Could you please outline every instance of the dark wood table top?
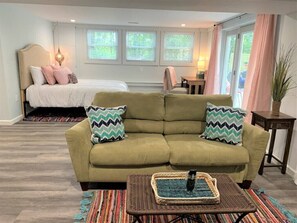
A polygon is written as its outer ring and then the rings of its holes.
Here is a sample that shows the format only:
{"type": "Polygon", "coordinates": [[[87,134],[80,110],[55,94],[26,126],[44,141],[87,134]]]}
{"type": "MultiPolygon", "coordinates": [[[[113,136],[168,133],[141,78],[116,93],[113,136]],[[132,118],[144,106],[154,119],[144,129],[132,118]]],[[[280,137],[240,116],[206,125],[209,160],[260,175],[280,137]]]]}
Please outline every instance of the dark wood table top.
{"type": "Polygon", "coordinates": [[[202,205],[204,204],[186,205],[174,205],[170,204],[166,205],[160,205],[156,203],[152,188],[150,183],[151,177],[150,175],[129,175],[127,182],[127,205],[126,209],[128,214],[134,215],[173,214],[207,214],[230,213],[246,213],[255,212],[257,209],[255,205],[245,193],[228,175],[224,174],[209,174],[213,177],[217,179],[217,184],[220,195],[221,200],[219,204],[210,204],[202,205]]]}
{"type": "Polygon", "coordinates": [[[205,79],[201,79],[195,76],[181,76],[181,79],[188,81],[195,82],[200,82],[204,83],[205,81],[205,79]]]}
{"type": "Polygon", "coordinates": [[[268,120],[295,120],[297,119],[286,114],[280,112],[278,116],[274,115],[273,116],[271,111],[252,111],[253,114],[259,116],[268,120]]]}

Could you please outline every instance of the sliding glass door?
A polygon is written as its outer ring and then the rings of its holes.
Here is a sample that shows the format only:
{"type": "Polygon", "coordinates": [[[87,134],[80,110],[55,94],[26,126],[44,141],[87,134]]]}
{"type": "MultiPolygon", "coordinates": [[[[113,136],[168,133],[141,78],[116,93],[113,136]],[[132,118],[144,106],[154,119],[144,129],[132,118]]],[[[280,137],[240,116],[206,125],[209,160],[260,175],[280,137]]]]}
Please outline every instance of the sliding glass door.
{"type": "Polygon", "coordinates": [[[231,94],[233,101],[233,107],[241,107],[242,105],[243,94],[245,82],[247,75],[247,68],[250,56],[252,43],[253,39],[253,25],[249,25],[235,30],[225,32],[223,37],[222,48],[223,56],[222,61],[223,63],[221,75],[221,94],[231,94]]]}

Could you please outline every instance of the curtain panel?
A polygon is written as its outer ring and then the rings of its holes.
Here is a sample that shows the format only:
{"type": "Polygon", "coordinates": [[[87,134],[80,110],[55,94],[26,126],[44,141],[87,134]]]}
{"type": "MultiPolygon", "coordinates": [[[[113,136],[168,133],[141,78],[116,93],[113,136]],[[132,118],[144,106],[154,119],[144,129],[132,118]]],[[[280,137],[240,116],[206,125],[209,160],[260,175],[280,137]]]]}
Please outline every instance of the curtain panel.
{"type": "Polygon", "coordinates": [[[248,66],[246,83],[245,83],[243,99],[243,109],[247,110],[247,116],[245,120],[247,122],[251,122],[251,111],[266,111],[270,110],[271,98],[271,87],[273,72],[275,57],[275,37],[276,23],[277,15],[270,15],[262,14],[257,16],[254,31],[254,36],[250,58],[248,66]]]}
{"type": "Polygon", "coordinates": [[[204,92],[205,95],[215,94],[219,94],[220,92],[220,74],[219,76],[220,69],[220,65],[219,67],[220,61],[220,50],[221,34],[222,26],[218,25],[214,27],[213,34],[212,42],[211,46],[211,50],[208,68],[206,78],[206,80],[204,92]]]}

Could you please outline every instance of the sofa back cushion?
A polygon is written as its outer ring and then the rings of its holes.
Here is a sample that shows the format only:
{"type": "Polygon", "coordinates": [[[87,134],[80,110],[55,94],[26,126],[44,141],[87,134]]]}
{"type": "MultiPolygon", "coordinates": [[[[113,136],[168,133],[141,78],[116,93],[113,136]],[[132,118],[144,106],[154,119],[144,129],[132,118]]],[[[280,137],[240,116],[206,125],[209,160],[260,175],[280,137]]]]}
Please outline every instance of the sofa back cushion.
{"type": "Polygon", "coordinates": [[[231,96],[227,95],[188,95],[170,94],[166,94],[165,97],[165,105],[164,130],[164,134],[201,134],[204,130],[205,126],[206,114],[206,110],[207,102],[220,106],[232,106],[232,100],[231,96]]]}
{"type": "Polygon", "coordinates": [[[126,113],[122,116],[124,120],[125,130],[128,134],[129,132],[142,133],[163,133],[163,121],[165,113],[164,102],[164,95],[161,93],[153,93],[119,92],[100,92],[95,95],[93,102],[93,105],[104,107],[113,107],[125,104],[127,107],[126,113]]]}
{"type": "Polygon", "coordinates": [[[128,119],[126,118],[123,122],[125,127],[125,131],[127,132],[134,133],[154,133],[163,134],[164,130],[163,129],[163,121],[146,120],[134,119],[128,119]]]}

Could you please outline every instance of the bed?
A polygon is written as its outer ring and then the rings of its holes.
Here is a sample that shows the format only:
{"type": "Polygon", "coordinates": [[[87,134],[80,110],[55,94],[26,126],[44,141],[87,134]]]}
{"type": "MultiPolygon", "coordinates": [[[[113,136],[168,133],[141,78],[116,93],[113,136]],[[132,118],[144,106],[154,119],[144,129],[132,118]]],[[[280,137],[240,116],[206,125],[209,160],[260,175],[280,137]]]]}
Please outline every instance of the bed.
{"type": "Polygon", "coordinates": [[[24,116],[26,116],[26,108],[28,104],[33,108],[40,107],[82,107],[91,104],[94,96],[97,92],[104,91],[128,91],[128,87],[125,82],[116,80],[105,80],[83,79],[78,79],[78,83],[76,84],[58,85],[60,84],[50,85],[46,84],[42,85],[34,85],[33,82],[30,71],[30,66],[34,66],[39,67],[51,64],[50,57],[50,53],[41,46],[36,44],[32,44],[18,51],[18,52],[20,83],[21,92],[22,110],[24,116]]]}

